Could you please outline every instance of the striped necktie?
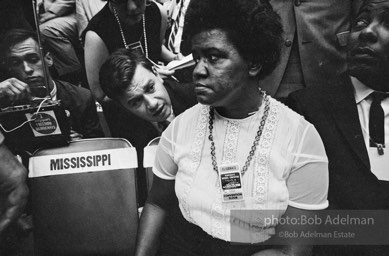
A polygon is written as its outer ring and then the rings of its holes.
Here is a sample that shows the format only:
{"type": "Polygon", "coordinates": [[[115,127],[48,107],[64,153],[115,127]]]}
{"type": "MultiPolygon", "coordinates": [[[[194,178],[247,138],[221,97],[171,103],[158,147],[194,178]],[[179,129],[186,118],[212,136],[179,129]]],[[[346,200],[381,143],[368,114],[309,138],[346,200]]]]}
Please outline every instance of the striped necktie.
{"type": "Polygon", "coordinates": [[[173,52],[177,54],[179,50],[176,50],[175,47],[175,40],[179,27],[180,20],[182,15],[183,4],[184,0],[176,0],[177,2],[178,8],[178,12],[176,16],[176,18],[173,22],[171,30],[168,41],[168,49],[173,52]]]}

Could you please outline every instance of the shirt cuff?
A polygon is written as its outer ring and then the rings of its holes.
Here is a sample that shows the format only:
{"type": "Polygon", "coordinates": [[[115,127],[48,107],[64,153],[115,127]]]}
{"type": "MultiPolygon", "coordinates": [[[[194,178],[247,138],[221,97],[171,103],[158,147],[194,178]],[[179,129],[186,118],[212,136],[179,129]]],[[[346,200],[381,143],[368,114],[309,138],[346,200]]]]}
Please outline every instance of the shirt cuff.
{"type": "Polygon", "coordinates": [[[326,209],[329,205],[329,203],[327,199],[326,201],[320,204],[307,204],[299,203],[291,201],[288,202],[289,205],[296,208],[307,210],[321,210],[326,209]]]}
{"type": "Polygon", "coordinates": [[[169,176],[160,172],[160,171],[155,168],[153,168],[153,173],[158,177],[165,180],[175,180],[175,176],[169,176]]]}

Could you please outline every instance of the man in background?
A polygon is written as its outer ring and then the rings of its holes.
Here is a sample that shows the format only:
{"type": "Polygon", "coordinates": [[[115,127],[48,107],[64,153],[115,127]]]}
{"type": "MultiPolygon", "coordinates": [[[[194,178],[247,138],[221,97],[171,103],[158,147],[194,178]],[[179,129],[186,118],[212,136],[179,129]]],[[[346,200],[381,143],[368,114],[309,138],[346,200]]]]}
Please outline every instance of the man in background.
{"type": "Polygon", "coordinates": [[[260,86],[269,94],[277,99],[284,100],[291,92],[301,89],[316,86],[330,77],[345,71],[346,65],[346,53],[347,39],[350,32],[351,23],[363,0],[344,0],[340,1],[326,0],[315,0],[307,1],[295,0],[291,1],[275,0],[271,0],[270,3],[281,18],[284,30],[284,43],[282,46],[282,51],[280,63],[271,75],[262,80],[260,86]]]}
{"type": "MultiPolygon", "coordinates": [[[[143,56],[125,49],[120,49],[112,54],[106,62],[102,65],[99,76],[102,89],[107,96],[113,100],[121,107],[126,110],[126,115],[121,118],[130,120],[131,125],[122,125],[130,122],[116,123],[118,129],[126,129],[128,137],[126,137],[137,150],[138,154],[138,163],[143,163],[143,148],[153,139],[161,135],[163,131],[175,117],[196,104],[197,100],[194,91],[193,84],[181,84],[174,81],[170,80],[164,82],[150,62],[143,56]]],[[[145,171],[139,171],[143,167],[139,164],[138,171],[138,175],[140,182],[139,188],[144,190],[140,193],[140,201],[142,206],[146,196],[146,187],[144,179],[145,171]]]]}
{"type": "MultiPolygon", "coordinates": [[[[354,209],[385,210],[389,209],[389,106],[389,27],[387,26],[389,18],[389,0],[369,0],[362,6],[352,28],[349,39],[349,48],[347,53],[348,71],[330,79],[326,86],[318,86],[295,92],[291,94],[287,101],[289,106],[301,114],[316,127],[323,141],[329,161],[329,200],[331,209],[354,209]]],[[[377,247],[354,247],[348,246],[343,248],[337,248],[327,255],[388,255],[389,248],[377,247]]],[[[382,236],[377,229],[377,237],[382,236]]]]}
{"type": "Polygon", "coordinates": [[[75,10],[75,0],[41,0],[42,4],[40,5],[39,28],[43,37],[44,37],[55,61],[54,66],[60,77],[66,75],[71,76],[71,74],[79,74],[81,69],[81,65],[77,55],[77,50],[75,49],[81,50],[81,45],[78,39],[77,24],[75,10]]]}
{"type": "MultiPolygon", "coordinates": [[[[2,65],[7,69],[9,78],[0,83],[0,100],[12,102],[32,97],[31,90],[44,87],[44,71],[35,32],[19,29],[15,29],[9,31],[4,37],[1,46],[0,52],[2,65]]],[[[75,86],[67,82],[52,79],[49,71],[47,69],[47,78],[50,95],[53,100],[61,100],[64,107],[70,114],[70,123],[73,130],[84,138],[104,137],[97,114],[95,102],[89,90],[75,86]]],[[[49,52],[45,52],[46,47],[43,46],[44,57],[43,58],[46,63],[47,67],[50,67],[55,63],[49,52]]]]}

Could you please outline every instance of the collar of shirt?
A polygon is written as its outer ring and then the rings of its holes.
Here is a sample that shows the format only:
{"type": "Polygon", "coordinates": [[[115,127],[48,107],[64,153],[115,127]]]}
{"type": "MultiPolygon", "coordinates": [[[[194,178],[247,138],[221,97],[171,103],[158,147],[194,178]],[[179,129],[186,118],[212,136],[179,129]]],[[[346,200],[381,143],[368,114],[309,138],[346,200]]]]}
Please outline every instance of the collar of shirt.
{"type": "MultiPolygon", "coordinates": [[[[168,122],[170,124],[173,120],[175,117],[174,113],[173,112],[173,107],[171,108],[171,112],[170,116],[163,122],[168,122]]],[[[163,130],[159,124],[159,122],[151,122],[154,127],[158,130],[160,134],[164,131],[163,130]]]]}
{"type": "Polygon", "coordinates": [[[371,107],[372,100],[369,96],[374,90],[368,87],[356,78],[351,76],[351,80],[354,88],[354,94],[361,128],[369,158],[369,160],[371,167],[371,172],[380,180],[389,181],[389,174],[387,171],[387,167],[389,163],[389,155],[388,151],[389,139],[389,98],[387,98],[380,103],[384,111],[385,115],[385,137],[386,147],[384,150],[384,155],[380,155],[375,147],[370,147],[369,126],[370,107],[371,107]]]}
{"type": "Polygon", "coordinates": [[[356,104],[358,104],[372,93],[374,90],[368,87],[356,78],[352,76],[350,77],[351,81],[354,88],[354,93],[356,104]]]}
{"type": "Polygon", "coordinates": [[[173,107],[171,107],[171,112],[170,116],[166,119],[167,121],[172,122],[175,117],[175,115],[173,111],[173,107]]]}

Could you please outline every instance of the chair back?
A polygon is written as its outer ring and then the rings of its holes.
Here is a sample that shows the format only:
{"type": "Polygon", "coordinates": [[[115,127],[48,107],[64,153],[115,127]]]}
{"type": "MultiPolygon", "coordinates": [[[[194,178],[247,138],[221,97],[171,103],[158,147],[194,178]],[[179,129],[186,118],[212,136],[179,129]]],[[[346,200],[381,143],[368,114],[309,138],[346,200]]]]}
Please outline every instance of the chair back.
{"type": "Polygon", "coordinates": [[[154,162],[156,151],[156,149],[160,140],[160,137],[156,137],[150,141],[144,149],[144,154],[143,165],[146,171],[147,188],[149,192],[150,190],[152,185],[153,177],[153,173],[152,169],[154,162]]]}
{"type": "Polygon", "coordinates": [[[100,138],[96,139],[88,139],[72,142],[66,147],[39,150],[30,158],[29,171],[32,212],[34,225],[34,249],[37,255],[132,255],[134,250],[138,222],[136,184],[136,174],[137,160],[136,151],[127,140],[116,138],[100,138]]]}

